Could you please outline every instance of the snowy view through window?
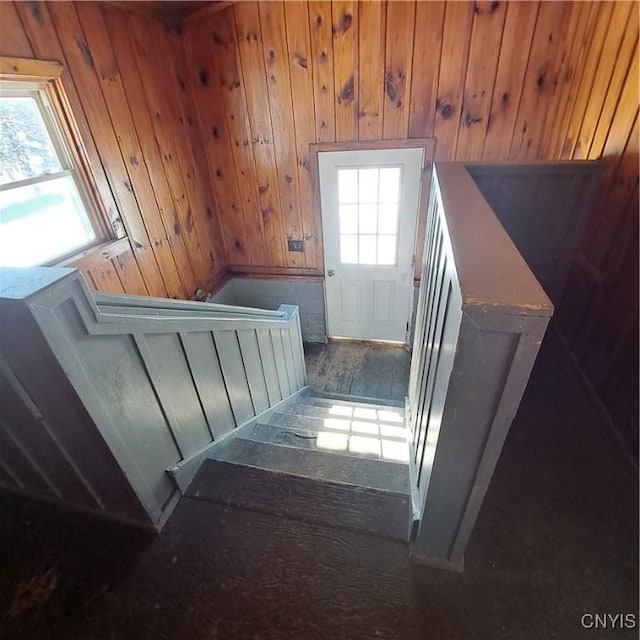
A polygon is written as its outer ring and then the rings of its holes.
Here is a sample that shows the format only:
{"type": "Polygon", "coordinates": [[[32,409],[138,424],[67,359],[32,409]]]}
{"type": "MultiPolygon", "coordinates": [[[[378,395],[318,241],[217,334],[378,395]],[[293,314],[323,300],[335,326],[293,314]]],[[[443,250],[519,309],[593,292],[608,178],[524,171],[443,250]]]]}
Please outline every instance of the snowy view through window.
{"type": "Polygon", "coordinates": [[[95,239],[96,235],[89,221],[75,182],[73,167],[61,140],[57,140],[53,123],[47,128],[37,93],[30,95],[12,95],[0,89],[0,266],[31,266],[46,263],[84,247],[95,239]]]}

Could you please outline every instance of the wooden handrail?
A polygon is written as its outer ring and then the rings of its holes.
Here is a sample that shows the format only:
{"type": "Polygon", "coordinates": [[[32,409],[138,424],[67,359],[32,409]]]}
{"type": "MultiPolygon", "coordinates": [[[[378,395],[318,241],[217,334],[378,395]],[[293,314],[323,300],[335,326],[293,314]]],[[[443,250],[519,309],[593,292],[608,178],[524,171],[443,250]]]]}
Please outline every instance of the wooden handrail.
{"type": "Polygon", "coordinates": [[[437,163],[434,167],[435,179],[434,183],[442,200],[448,235],[451,243],[464,305],[480,305],[510,307],[520,309],[539,310],[543,316],[553,309],[552,303],[486,201],[464,165],[457,163],[437,163]]]}
{"type": "Polygon", "coordinates": [[[159,298],[94,292],[93,296],[99,308],[110,308],[123,307],[131,309],[152,309],[156,311],[184,311],[200,315],[220,313],[227,316],[238,315],[249,317],[256,317],[283,318],[283,314],[279,311],[206,302],[176,300],[168,298],[159,298]]]}

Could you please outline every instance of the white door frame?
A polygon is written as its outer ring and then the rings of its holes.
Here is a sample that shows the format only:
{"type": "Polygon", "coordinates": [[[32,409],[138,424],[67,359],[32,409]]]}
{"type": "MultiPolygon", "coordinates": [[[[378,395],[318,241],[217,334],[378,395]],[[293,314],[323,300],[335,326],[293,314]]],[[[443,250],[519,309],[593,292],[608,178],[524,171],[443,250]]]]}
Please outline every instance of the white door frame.
{"type": "MultiPolygon", "coordinates": [[[[363,279],[363,295],[371,305],[370,312],[374,315],[373,304],[379,293],[367,290],[380,284],[386,287],[396,278],[393,288],[394,296],[401,295],[403,306],[406,299],[406,310],[397,309],[385,329],[384,322],[361,327],[362,331],[353,324],[351,329],[345,327],[345,323],[335,317],[332,323],[328,301],[329,280],[325,276],[325,312],[328,334],[359,339],[388,339],[406,343],[409,333],[409,324],[413,307],[413,260],[418,234],[418,223],[424,203],[420,202],[421,188],[420,181],[424,166],[431,162],[433,147],[432,141],[403,141],[370,142],[364,145],[357,144],[341,145],[313,145],[315,152],[330,152],[320,160],[317,154],[313,158],[317,166],[317,195],[323,192],[320,176],[322,167],[325,200],[333,200],[326,187],[327,181],[336,180],[332,172],[341,161],[341,154],[331,153],[337,151],[346,151],[345,164],[365,165],[369,163],[381,166],[388,163],[405,163],[405,169],[413,181],[408,194],[402,194],[408,204],[410,213],[401,218],[398,233],[398,248],[402,250],[397,257],[396,265],[388,267],[361,267],[344,265],[336,260],[337,250],[327,240],[335,242],[337,226],[336,212],[325,220],[321,200],[319,213],[323,222],[323,243],[326,269],[332,269],[332,265],[341,267],[343,272],[350,270],[366,274],[366,270],[371,268],[373,279],[363,279]],[[360,152],[374,152],[387,158],[371,158],[372,154],[360,152]],[[328,233],[332,238],[325,238],[328,233]]],[[[331,281],[332,296],[335,300],[337,281],[331,281]]],[[[342,282],[355,286],[346,274],[342,282]]],[[[365,314],[370,307],[363,303],[362,308],[365,314]]],[[[335,203],[331,202],[332,211],[335,203]]]]}

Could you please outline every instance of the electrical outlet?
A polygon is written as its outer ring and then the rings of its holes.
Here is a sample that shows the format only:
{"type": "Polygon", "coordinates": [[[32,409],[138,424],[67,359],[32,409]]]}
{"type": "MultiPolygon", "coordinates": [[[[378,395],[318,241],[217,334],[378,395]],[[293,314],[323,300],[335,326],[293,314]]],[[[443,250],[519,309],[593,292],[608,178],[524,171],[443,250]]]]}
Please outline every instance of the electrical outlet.
{"type": "Polygon", "coordinates": [[[303,252],[303,241],[301,240],[288,240],[288,251],[293,252],[303,252]]]}

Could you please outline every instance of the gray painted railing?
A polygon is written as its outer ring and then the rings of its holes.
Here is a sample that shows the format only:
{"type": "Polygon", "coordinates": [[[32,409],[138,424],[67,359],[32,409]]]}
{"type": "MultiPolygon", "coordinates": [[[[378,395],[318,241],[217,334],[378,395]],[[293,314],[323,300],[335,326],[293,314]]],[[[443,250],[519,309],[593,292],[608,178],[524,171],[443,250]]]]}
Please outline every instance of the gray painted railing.
{"type": "Polygon", "coordinates": [[[461,570],[465,550],[501,450],[522,395],[553,309],[549,300],[462,164],[437,164],[433,171],[409,388],[409,421],[412,432],[412,465],[416,516],[421,522],[411,547],[414,559],[441,568],[461,570]]]}
{"type": "Polygon", "coordinates": [[[10,411],[0,420],[0,446],[9,443],[0,454],[0,485],[116,516],[160,524],[177,498],[177,488],[166,470],[178,471],[199,459],[214,442],[307,386],[297,306],[283,305],[276,311],[92,293],[78,271],[66,269],[0,270],[2,290],[1,383],[10,411]],[[22,414],[30,414],[29,429],[25,429],[22,414]],[[103,486],[118,488],[101,493],[103,486]]]}

